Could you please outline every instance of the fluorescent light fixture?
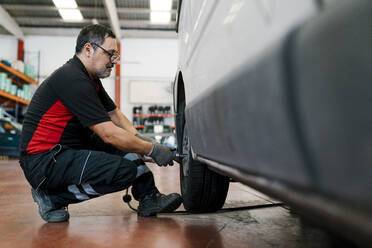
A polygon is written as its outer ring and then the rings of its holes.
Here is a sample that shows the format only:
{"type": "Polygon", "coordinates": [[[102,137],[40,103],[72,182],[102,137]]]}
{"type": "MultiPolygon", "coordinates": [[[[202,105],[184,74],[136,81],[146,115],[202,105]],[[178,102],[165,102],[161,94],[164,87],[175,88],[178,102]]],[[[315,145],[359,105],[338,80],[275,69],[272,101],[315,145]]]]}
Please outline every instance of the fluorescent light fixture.
{"type": "Polygon", "coordinates": [[[171,13],[169,12],[151,12],[150,16],[152,24],[153,23],[169,23],[171,19],[171,13]]]}
{"type": "Polygon", "coordinates": [[[57,8],[77,8],[77,4],[76,4],[75,0],[53,0],[54,3],[57,8]]]}
{"type": "Polygon", "coordinates": [[[79,21],[83,20],[83,17],[80,11],[81,10],[75,9],[60,9],[58,10],[63,19],[63,20],[68,21],[79,21]]]}
{"type": "Polygon", "coordinates": [[[172,6],[172,0],[150,0],[150,7],[152,11],[170,11],[172,6]]]}

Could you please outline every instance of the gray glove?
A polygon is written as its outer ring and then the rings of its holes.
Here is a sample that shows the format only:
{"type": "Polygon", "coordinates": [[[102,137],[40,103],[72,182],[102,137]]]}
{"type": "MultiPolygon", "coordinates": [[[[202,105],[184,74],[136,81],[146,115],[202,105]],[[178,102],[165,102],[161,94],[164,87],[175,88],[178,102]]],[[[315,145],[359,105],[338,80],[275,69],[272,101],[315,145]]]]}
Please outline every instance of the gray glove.
{"type": "Polygon", "coordinates": [[[175,148],[171,148],[163,145],[158,144],[154,144],[152,149],[149,155],[159,166],[162,166],[173,165],[173,161],[175,158],[175,148]]]}
{"type": "Polygon", "coordinates": [[[135,136],[145,141],[149,142],[153,144],[157,143],[155,139],[148,137],[145,136],[139,133],[136,133],[135,136]]]}

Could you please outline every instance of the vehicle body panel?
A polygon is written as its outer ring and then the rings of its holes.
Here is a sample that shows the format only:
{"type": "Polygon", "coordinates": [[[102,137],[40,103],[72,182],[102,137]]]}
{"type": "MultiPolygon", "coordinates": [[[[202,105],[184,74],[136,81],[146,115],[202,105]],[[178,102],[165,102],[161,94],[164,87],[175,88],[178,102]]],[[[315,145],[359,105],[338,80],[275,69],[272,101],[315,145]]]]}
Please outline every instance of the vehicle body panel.
{"type": "Polygon", "coordinates": [[[180,60],[174,90],[177,137],[182,136],[182,126],[186,120],[193,157],[222,173],[271,193],[317,217],[325,218],[324,224],[336,229],[350,238],[358,237],[362,241],[372,241],[372,191],[371,147],[372,141],[371,89],[372,73],[370,67],[372,60],[370,28],[372,24],[372,2],[368,0],[288,1],[211,1],[205,0],[200,6],[198,15],[192,13],[191,7],[194,1],[183,1],[179,28],[180,60]],[[314,3],[324,2],[320,7],[314,3]],[[350,215],[343,214],[346,209],[350,215]]]}
{"type": "Polygon", "coordinates": [[[228,1],[216,0],[206,0],[202,1],[182,1],[179,31],[179,40],[180,58],[179,71],[183,71],[184,81],[193,83],[185,85],[185,90],[188,97],[185,102],[188,104],[227,75],[231,73],[244,62],[252,61],[269,47],[274,42],[280,40],[288,30],[301,23],[316,12],[316,7],[313,0],[300,1],[292,0],[281,1],[277,0],[257,0],[253,1],[237,0],[228,1]],[[196,9],[195,2],[199,2],[196,9]]]}
{"type": "MultiPolygon", "coordinates": [[[[206,96],[224,87],[232,87],[228,83],[238,74],[244,77],[245,70],[273,44],[283,38],[288,31],[301,23],[316,12],[316,7],[313,0],[301,1],[290,0],[282,1],[246,1],[242,0],[224,1],[203,0],[205,1],[182,1],[179,29],[179,38],[180,60],[178,72],[182,74],[186,99],[187,109],[191,109],[195,104],[199,105],[201,101],[205,101],[206,96]]],[[[296,138],[291,130],[290,118],[286,105],[285,91],[276,96],[271,96],[268,90],[272,87],[278,87],[273,83],[269,85],[260,84],[254,85],[243,84],[244,89],[237,89],[234,94],[239,94],[239,91],[255,91],[251,87],[262,87],[262,94],[253,96],[249,99],[240,99],[244,102],[226,102],[240,96],[220,96],[220,102],[210,99],[204,110],[195,110],[188,120],[195,121],[190,132],[193,148],[206,157],[228,164],[232,164],[240,169],[254,173],[261,173],[270,177],[275,177],[304,186],[310,185],[309,174],[302,158],[298,156],[296,138]],[[209,118],[208,109],[218,108],[214,104],[221,104],[224,111],[215,118],[209,118]],[[238,111],[240,106],[231,106],[235,104],[246,106],[245,100],[261,105],[251,105],[249,113],[238,111]],[[242,147],[240,143],[232,142],[239,138],[243,140],[253,140],[257,145],[242,147]],[[288,171],[292,171],[297,177],[288,178],[288,171]],[[272,169],[271,164],[276,160],[279,165],[272,169]],[[256,151],[264,151],[258,157],[256,151]],[[245,132],[251,128],[256,132],[245,132]],[[213,136],[207,132],[221,134],[213,136]],[[248,113],[255,115],[259,112],[260,116],[253,116],[248,113]],[[213,151],[219,151],[216,157],[213,151]],[[229,130],[225,135],[223,130],[229,130]],[[244,122],[249,119],[252,123],[244,122]],[[289,164],[287,157],[291,157],[289,164]],[[204,111],[197,114],[195,111],[204,111]],[[234,112],[230,110],[236,108],[234,112]]],[[[177,98],[179,80],[175,80],[174,97],[177,98]]],[[[280,66],[280,61],[272,67],[280,66]]],[[[177,113],[177,104],[173,107],[177,113]]],[[[217,113],[209,113],[215,117],[217,113]]],[[[275,88],[272,92],[276,94],[275,88]]]]}

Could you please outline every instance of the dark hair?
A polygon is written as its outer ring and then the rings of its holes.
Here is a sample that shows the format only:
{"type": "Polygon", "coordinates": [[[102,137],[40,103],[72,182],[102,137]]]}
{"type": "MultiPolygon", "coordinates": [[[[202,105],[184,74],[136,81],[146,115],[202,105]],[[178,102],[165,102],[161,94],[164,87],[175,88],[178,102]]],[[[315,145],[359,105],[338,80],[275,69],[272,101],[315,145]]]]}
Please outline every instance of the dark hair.
{"type": "Polygon", "coordinates": [[[81,52],[84,45],[85,44],[89,42],[93,42],[99,45],[103,44],[106,37],[116,38],[116,37],[111,29],[103,25],[97,24],[92,24],[84,27],[80,32],[77,39],[75,50],[76,54],[78,54],[81,52]]]}

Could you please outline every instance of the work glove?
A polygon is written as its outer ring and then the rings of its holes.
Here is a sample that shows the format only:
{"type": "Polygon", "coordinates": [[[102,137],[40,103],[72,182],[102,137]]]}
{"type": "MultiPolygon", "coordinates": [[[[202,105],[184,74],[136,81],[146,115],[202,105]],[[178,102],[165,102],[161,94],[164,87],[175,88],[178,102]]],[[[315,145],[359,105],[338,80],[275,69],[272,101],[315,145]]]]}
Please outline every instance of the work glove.
{"type": "Polygon", "coordinates": [[[151,151],[148,155],[149,156],[160,166],[162,166],[173,165],[173,161],[175,158],[175,148],[168,147],[157,143],[155,143],[151,151]]]}
{"type": "Polygon", "coordinates": [[[155,139],[148,137],[145,136],[139,133],[136,133],[135,136],[147,142],[149,142],[153,144],[157,143],[155,139]]]}

